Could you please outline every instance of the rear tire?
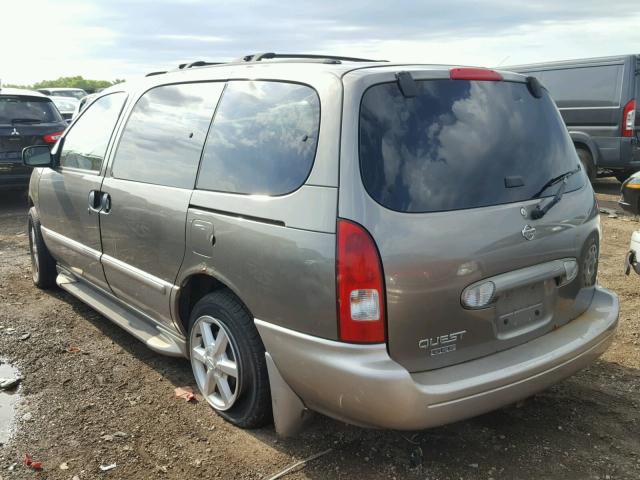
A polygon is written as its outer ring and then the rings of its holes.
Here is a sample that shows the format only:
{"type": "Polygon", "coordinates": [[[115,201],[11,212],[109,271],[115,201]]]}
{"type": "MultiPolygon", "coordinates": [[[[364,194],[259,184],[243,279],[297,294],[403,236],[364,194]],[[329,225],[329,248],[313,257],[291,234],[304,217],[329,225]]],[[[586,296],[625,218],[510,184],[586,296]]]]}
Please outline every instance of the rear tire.
{"type": "Polygon", "coordinates": [[[265,349],[249,312],[233,293],[227,290],[219,290],[204,296],[195,306],[189,319],[189,347],[193,372],[201,394],[214,410],[227,421],[242,428],[258,428],[272,422],[271,396],[265,356],[265,349]]]}
{"type": "Polygon", "coordinates": [[[49,289],[55,286],[57,273],[56,268],[56,263],[45,244],[41,232],[41,226],[36,209],[33,207],[29,210],[28,217],[28,231],[29,243],[32,266],[32,274],[33,282],[39,289],[49,289]]]}
{"type": "Polygon", "coordinates": [[[590,152],[584,148],[578,147],[576,150],[579,157],[581,163],[591,183],[596,179],[597,171],[595,166],[593,160],[592,156],[590,152]]]}

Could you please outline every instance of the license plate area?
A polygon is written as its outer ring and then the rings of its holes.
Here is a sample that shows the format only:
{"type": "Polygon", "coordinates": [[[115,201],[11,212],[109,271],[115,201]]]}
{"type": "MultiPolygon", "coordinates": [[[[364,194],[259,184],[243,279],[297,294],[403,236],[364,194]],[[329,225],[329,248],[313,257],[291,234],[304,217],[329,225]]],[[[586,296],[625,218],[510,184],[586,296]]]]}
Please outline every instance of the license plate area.
{"type": "Polygon", "coordinates": [[[495,325],[497,337],[501,339],[508,339],[531,332],[546,325],[551,321],[553,300],[555,291],[555,280],[549,280],[533,284],[504,292],[499,298],[496,304],[496,316],[495,325]]]}

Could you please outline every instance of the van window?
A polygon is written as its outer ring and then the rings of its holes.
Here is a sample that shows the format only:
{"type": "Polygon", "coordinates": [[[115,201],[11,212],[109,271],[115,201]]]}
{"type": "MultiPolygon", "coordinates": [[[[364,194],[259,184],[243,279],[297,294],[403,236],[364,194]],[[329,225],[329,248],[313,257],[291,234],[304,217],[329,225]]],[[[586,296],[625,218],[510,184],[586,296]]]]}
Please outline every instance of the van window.
{"type": "Polygon", "coordinates": [[[620,102],[623,70],[623,65],[608,65],[606,66],[572,68],[568,69],[548,70],[537,72],[529,72],[525,74],[536,76],[548,90],[559,108],[586,107],[619,106],[620,102]]]}
{"type": "Polygon", "coordinates": [[[145,93],[137,102],[133,109],[119,143],[111,175],[117,178],[153,184],[184,188],[193,188],[200,158],[208,129],[223,86],[221,82],[166,85],[154,88],[145,93]]]}
{"type": "Polygon", "coordinates": [[[280,195],[292,192],[303,184],[310,172],[314,159],[318,137],[320,108],[318,96],[312,88],[299,84],[263,81],[236,81],[228,83],[208,136],[197,184],[199,189],[246,194],[280,195]]]}
{"type": "MultiPolygon", "coordinates": [[[[374,200],[391,210],[416,213],[465,209],[528,200],[538,193],[545,183],[554,177],[577,168],[579,162],[575,149],[559,114],[550,97],[545,93],[542,98],[532,97],[524,83],[438,80],[416,81],[419,94],[411,98],[404,98],[396,82],[376,85],[368,89],[362,97],[359,126],[359,151],[361,174],[365,188],[374,200]]],[[[568,178],[565,192],[569,192],[585,185],[585,175],[580,172],[568,178]]],[[[558,186],[545,189],[541,196],[553,196],[558,186]]]]}
{"type": "Polygon", "coordinates": [[[75,168],[94,171],[99,171],[103,162],[109,142],[127,96],[124,92],[119,92],[103,96],[92,104],[73,125],[65,135],[59,162],[62,167],[75,168]]]}

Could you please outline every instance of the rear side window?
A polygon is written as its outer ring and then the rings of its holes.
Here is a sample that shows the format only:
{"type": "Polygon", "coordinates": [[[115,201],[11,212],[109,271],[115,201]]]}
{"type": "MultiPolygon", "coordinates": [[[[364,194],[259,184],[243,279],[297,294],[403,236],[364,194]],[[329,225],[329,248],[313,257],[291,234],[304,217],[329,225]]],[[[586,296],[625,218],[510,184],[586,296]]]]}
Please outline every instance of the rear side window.
{"type": "Polygon", "coordinates": [[[529,72],[526,74],[536,76],[549,91],[559,108],[620,106],[620,102],[623,70],[623,65],[609,65],[605,66],[572,68],[570,69],[548,70],[537,72],[529,72]]]}
{"type": "Polygon", "coordinates": [[[318,138],[320,110],[319,100],[316,91],[307,86],[290,83],[259,81],[236,81],[228,83],[208,136],[197,184],[199,189],[245,194],[282,195],[294,191],[304,183],[312,167],[318,138]]]}
{"type": "Polygon", "coordinates": [[[95,171],[100,170],[113,130],[121,112],[126,96],[125,92],[119,92],[104,96],[93,103],[73,125],[65,136],[60,157],[60,166],[95,171]]]}
{"type": "Polygon", "coordinates": [[[202,151],[207,133],[223,84],[211,82],[169,85],[154,88],[145,93],[137,102],[133,109],[119,143],[111,175],[117,178],[153,184],[184,188],[193,188],[202,151]]]}
{"type": "MultiPolygon", "coordinates": [[[[548,94],[535,99],[523,83],[437,80],[416,81],[419,94],[411,98],[404,97],[396,83],[379,84],[368,89],[362,97],[359,128],[359,149],[361,172],[364,185],[371,197],[387,208],[402,212],[433,212],[472,208],[527,200],[536,195],[547,181],[556,176],[577,168],[579,161],[564,124],[548,94]]],[[[565,191],[574,190],[584,185],[585,177],[581,172],[569,177],[565,191]]],[[[556,186],[543,191],[543,196],[554,195],[556,186]]]]}
{"type": "Polygon", "coordinates": [[[6,125],[23,124],[56,123],[63,121],[55,106],[50,99],[46,98],[15,96],[0,96],[0,124],[6,125]]]}

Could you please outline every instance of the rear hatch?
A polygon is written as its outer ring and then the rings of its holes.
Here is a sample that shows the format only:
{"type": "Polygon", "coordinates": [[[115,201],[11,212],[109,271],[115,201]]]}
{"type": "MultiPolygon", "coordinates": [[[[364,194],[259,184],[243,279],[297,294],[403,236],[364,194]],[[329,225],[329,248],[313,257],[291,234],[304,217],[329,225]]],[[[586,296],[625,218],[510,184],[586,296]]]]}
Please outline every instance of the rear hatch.
{"type": "MultiPolygon", "coordinates": [[[[52,102],[48,98],[19,95],[0,95],[0,174],[12,174],[29,173],[29,168],[22,166],[21,153],[23,148],[31,145],[46,144],[45,136],[63,131],[66,126],[52,102]]],[[[48,137],[50,143],[52,138],[48,137]]]]}
{"type": "Polygon", "coordinates": [[[599,225],[592,191],[561,118],[548,93],[516,75],[506,76],[512,81],[471,79],[451,79],[415,80],[404,75],[403,86],[396,81],[369,85],[361,96],[358,125],[359,165],[362,195],[345,195],[341,178],[340,214],[363,225],[372,235],[380,255],[385,280],[388,348],[391,357],[411,371],[429,370],[477,358],[524,343],[566,323],[584,311],[591,301],[595,279],[599,225]],[[540,219],[532,211],[552,202],[555,196],[561,199],[540,219]],[[584,250],[596,244],[595,259],[588,260],[584,250]],[[582,275],[576,275],[580,264],[588,265],[582,275]],[[573,171],[564,181],[551,181],[573,171]]]}

